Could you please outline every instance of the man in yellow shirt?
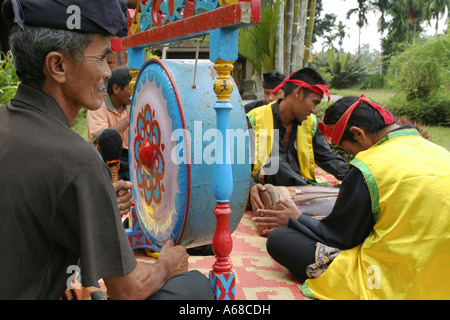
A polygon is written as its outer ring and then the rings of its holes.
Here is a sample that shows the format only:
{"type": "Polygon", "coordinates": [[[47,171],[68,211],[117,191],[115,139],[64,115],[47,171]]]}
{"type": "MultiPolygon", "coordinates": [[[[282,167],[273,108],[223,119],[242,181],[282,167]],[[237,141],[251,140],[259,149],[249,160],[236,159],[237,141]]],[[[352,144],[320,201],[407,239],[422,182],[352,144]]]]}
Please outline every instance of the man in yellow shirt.
{"type": "Polygon", "coordinates": [[[345,96],[327,109],[323,123],[319,123],[319,129],[329,138],[346,151],[355,154],[355,159],[350,162],[351,167],[343,182],[335,205],[330,215],[320,221],[305,216],[294,206],[284,203],[288,208],[282,211],[261,210],[262,217],[254,218],[257,223],[264,223],[276,228],[269,236],[267,246],[270,255],[301,278],[306,279],[301,289],[306,296],[321,299],[447,299],[450,295],[450,257],[448,250],[450,243],[450,197],[447,187],[450,183],[450,154],[446,149],[426,140],[411,126],[399,127],[387,110],[368,100],[362,94],[361,98],[345,96]]]}
{"type": "Polygon", "coordinates": [[[265,190],[264,184],[271,184],[275,186],[302,186],[322,183],[315,178],[316,165],[335,177],[336,181],[343,179],[347,173],[348,165],[344,159],[332,151],[329,145],[317,128],[317,119],[314,113],[318,104],[322,101],[324,94],[330,99],[330,94],[325,80],[316,70],[309,68],[304,68],[292,73],[290,77],[284,79],[273,91],[277,94],[280,90],[284,90],[284,98],[253,109],[247,113],[248,126],[254,134],[253,143],[255,160],[252,169],[252,173],[250,193],[250,203],[253,210],[264,207],[259,194],[265,190]]]}
{"type": "Polygon", "coordinates": [[[127,67],[117,67],[112,70],[111,79],[108,81],[107,94],[100,109],[87,111],[87,124],[89,141],[96,146],[98,146],[98,140],[104,130],[109,128],[117,131],[122,138],[122,152],[120,158],[119,178],[125,180],[129,180],[128,149],[129,127],[129,121],[130,99],[132,93],[129,84],[132,78],[127,67]]]}

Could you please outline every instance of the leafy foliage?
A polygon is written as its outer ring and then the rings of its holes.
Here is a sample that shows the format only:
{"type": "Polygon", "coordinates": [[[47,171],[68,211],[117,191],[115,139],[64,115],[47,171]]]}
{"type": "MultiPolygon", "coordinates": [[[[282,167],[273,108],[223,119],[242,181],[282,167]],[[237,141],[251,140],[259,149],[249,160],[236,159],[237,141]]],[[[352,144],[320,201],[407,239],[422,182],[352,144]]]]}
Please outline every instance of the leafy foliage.
{"type": "Polygon", "coordinates": [[[17,90],[19,79],[16,74],[15,68],[13,62],[13,58],[10,51],[6,54],[0,51],[0,106],[5,104],[11,100],[17,90]]]}
{"type": "Polygon", "coordinates": [[[75,119],[74,120],[71,126],[71,128],[81,136],[87,141],[89,141],[88,136],[87,125],[86,121],[87,113],[87,109],[82,108],[75,119]]]}
{"type": "Polygon", "coordinates": [[[450,34],[431,38],[424,42],[419,44],[415,44],[403,52],[395,56],[391,60],[391,65],[389,71],[390,84],[405,93],[409,99],[420,98],[433,94],[438,90],[447,86],[450,81],[450,72],[449,68],[450,54],[450,34]]]}
{"type": "Polygon", "coordinates": [[[377,89],[384,88],[386,84],[385,76],[380,74],[371,74],[364,80],[366,81],[362,82],[360,88],[363,89],[377,89]]]}
{"type": "Polygon", "coordinates": [[[386,106],[390,111],[396,115],[405,115],[413,121],[418,121],[430,126],[445,126],[450,127],[450,101],[448,94],[446,95],[439,94],[435,96],[432,96],[407,100],[405,96],[401,94],[398,94],[387,101],[386,106]]]}
{"type": "Polygon", "coordinates": [[[345,53],[341,54],[335,51],[328,51],[327,53],[331,74],[334,76],[330,84],[332,88],[340,89],[350,87],[360,82],[366,75],[364,66],[361,62],[359,56],[353,55],[349,53],[345,53]]]}
{"type": "Polygon", "coordinates": [[[337,89],[349,88],[361,82],[367,75],[365,67],[358,55],[353,55],[350,53],[340,53],[334,50],[329,50],[325,53],[320,54],[317,60],[313,64],[316,69],[319,70],[326,80],[329,80],[330,87],[337,89]]]}
{"type": "Polygon", "coordinates": [[[450,97],[449,93],[450,73],[449,65],[450,57],[450,34],[446,34],[438,37],[433,37],[421,43],[412,46],[391,59],[391,65],[388,74],[389,86],[397,91],[397,95],[388,101],[389,109],[395,114],[402,115],[406,115],[414,121],[420,121],[428,125],[439,125],[450,126],[450,97]]]}
{"type": "Polygon", "coordinates": [[[280,5],[282,0],[277,0],[273,6],[269,6],[263,9],[261,13],[261,21],[259,24],[244,28],[239,29],[239,53],[246,57],[251,63],[254,69],[262,76],[262,73],[275,69],[275,35],[280,13],[280,5]]]}

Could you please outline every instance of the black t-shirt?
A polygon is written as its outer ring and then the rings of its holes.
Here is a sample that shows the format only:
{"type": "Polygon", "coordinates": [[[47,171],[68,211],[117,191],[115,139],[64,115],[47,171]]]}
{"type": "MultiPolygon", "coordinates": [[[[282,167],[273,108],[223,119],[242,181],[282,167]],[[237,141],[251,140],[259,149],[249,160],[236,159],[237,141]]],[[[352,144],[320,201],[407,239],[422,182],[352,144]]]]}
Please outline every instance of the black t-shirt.
{"type": "Polygon", "coordinates": [[[98,285],[98,279],[110,276],[118,276],[130,273],[136,267],[136,260],[121,223],[110,172],[97,150],[72,130],[62,109],[50,95],[26,85],[21,84],[16,95],[8,105],[0,107],[0,295],[0,299],[59,299],[73,276],[73,268],[79,261],[81,265],[81,280],[84,286],[98,285]]]}

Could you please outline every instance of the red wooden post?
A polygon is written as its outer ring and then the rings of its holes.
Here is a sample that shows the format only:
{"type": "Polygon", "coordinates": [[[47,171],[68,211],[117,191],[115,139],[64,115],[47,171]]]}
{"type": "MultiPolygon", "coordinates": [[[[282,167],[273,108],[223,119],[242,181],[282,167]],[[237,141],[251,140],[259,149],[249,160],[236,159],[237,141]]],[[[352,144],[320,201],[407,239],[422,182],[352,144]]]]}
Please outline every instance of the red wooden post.
{"type": "Polygon", "coordinates": [[[216,299],[221,300],[234,300],[235,296],[235,275],[232,271],[232,266],[229,260],[229,256],[232,250],[232,240],[228,225],[229,216],[232,212],[228,203],[218,203],[213,212],[216,216],[216,222],[217,220],[216,228],[212,243],[213,249],[216,256],[216,260],[212,267],[212,271],[210,271],[210,278],[211,284],[215,292],[216,299]]]}

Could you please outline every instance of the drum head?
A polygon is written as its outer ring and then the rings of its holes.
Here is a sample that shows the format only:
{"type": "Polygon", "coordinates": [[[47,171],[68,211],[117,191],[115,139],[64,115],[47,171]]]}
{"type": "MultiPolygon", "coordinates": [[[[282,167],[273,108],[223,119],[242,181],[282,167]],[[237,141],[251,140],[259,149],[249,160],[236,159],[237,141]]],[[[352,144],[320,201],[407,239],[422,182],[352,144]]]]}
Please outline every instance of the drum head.
{"type": "MultiPolygon", "coordinates": [[[[130,128],[129,145],[130,179],[133,184],[133,194],[137,216],[143,231],[150,242],[155,245],[155,250],[159,251],[164,242],[169,239],[178,244],[182,235],[189,205],[190,181],[190,166],[185,162],[172,159],[172,150],[183,150],[180,152],[189,152],[188,146],[180,148],[178,144],[189,140],[172,141],[172,131],[185,129],[184,115],[172,78],[164,65],[156,60],[151,60],[143,65],[137,79],[130,114],[130,128]],[[142,164],[139,157],[139,149],[146,139],[151,142],[154,159],[154,165],[150,168],[142,164]]],[[[179,154],[176,158],[189,158],[189,154],[179,154]]]]}

